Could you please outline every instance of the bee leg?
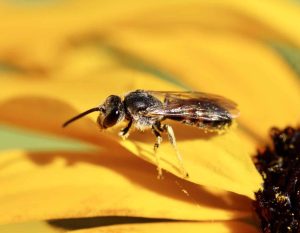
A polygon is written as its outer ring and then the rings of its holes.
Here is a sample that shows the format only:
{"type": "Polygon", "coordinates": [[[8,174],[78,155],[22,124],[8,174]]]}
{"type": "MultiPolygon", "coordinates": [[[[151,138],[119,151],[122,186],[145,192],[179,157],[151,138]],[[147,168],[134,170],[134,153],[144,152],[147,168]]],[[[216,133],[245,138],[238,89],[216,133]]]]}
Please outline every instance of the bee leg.
{"type": "Polygon", "coordinates": [[[160,157],[158,153],[157,154],[157,149],[158,149],[162,141],[162,138],[160,133],[153,125],[152,127],[152,131],[156,138],[156,141],[154,145],[154,152],[156,160],[158,174],[157,178],[160,179],[162,179],[163,178],[162,173],[162,169],[160,165],[160,157]]]}
{"type": "Polygon", "coordinates": [[[163,126],[162,124],[162,129],[167,132],[168,137],[171,144],[175,150],[176,151],[177,159],[179,163],[181,172],[183,176],[183,178],[188,178],[189,175],[188,174],[185,169],[183,164],[183,160],[181,154],[180,154],[176,144],[176,140],[173,129],[172,128],[170,125],[164,124],[163,126]]]}
{"type": "Polygon", "coordinates": [[[129,131],[132,125],[133,121],[131,119],[128,124],[125,128],[121,129],[120,133],[119,131],[119,136],[120,136],[124,139],[126,139],[129,135],[129,131]]]}

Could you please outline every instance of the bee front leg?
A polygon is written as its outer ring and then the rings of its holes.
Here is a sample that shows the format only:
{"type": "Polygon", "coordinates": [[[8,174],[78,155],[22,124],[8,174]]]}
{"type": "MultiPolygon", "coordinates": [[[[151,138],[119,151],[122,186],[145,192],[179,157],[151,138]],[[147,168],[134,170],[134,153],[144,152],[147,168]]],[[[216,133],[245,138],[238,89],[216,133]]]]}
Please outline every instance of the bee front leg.
{"type": "Polygon", "coordinates": [[[162,179],[163,178],[162,173],[162,169],[160,165],[160,157],[158,153],[157,154],[157,149],[158,149],[162,141],[162,138],[160,133],[156,128],[155,126],[152,126],[152,131],[156,138],[156,141],[154,145],[154,150],[156,161],[158,174],[157,178],[160,179],[162,179]]]}
{"type": "Polygon", "coordinates": [[[129,132],[133,122],[131,119],[128,124],[125,128],[121,129],[120,133],[119,131],[119,136],[120,136],[124,139],[125,139],[129,136],[129,132]]]}
{"type": "Polygon", "coordinates": [[[165,124],[161,126],[161,129],[164,131],[166,131],[170,142],[176,152],[177,159],[179,163],[181,172],[183,176],[183,178],[187,178],[189,176],[185,169],[183,164],[183,160],[181,154],[180,154],[176,144],[176,140],[174,132],[171,126],[166,124],[165,124]]]}

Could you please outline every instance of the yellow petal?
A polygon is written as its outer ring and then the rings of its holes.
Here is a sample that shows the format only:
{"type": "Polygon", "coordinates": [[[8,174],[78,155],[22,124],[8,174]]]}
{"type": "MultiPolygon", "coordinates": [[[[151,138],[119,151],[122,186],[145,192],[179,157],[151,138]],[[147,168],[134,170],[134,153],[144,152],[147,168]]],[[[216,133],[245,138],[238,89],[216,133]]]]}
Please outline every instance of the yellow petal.
{"type": "Polygon", "coordinates": [[[121,1],[116,0],[104,3],[96,0],[85,1],[81,0],[75,0],[73,1],[61,1],[53,3],[35,4],[14,4],[8,1],[0,3],[0,12],[1,16],[0,29],[6,32],[0,39],[0,61],[17,66],[17,67],[27,71],[32,71],[40,73],[48,73],[49,69],[60,65],[59,60],[73,43],[75,43],[83,37],[89,36],[93,37],[106,36],[107,32],[124,20],[132,18],[133,15],[139,15],[141,11],[152,9],[154,12],[158,6],[167,6],[174,1],[169,0],[160,3],[156,2],[146,2],[135,0],[130,0],[125,4],[121,1]]]}
{"type": "MultiPolygon", "coordinates": [[[[113,20],[119,15],[125,15],[135,10],[134,5],[127,5],[120,8],[115,7],[118,2],[112,4],[95,1],[90,1],[74,0],[76,1],[57,2],[50,4],[43,4],[33,5],[13,4],[10,2],[1,3],[0,8],[2,23],[0,24],[1,30],[6,31],[5,35],[0,38],[0,52],[1,60],[11,63],[26,70],[32,70],[46,72],[54,66],[59,66],[59,58],[63,56],[73,40],[76,40],[78,34],[93,34],[93,30],[105,30],[107,24],[113,20]]],[[[137,3],[139,1],[132,1],[137,3]]]]}
{"type": "Polygon", "coordinates": [[[170,90],[175,89],[173,85],[160,81],[152,76],[120,67],[117,67],[110,72],[95,73],[88,78],[84,72],[80,72],[79,77],[73,76],[67,71],[65,71],[71,78],[66,77],[63,71],[52,78],[48,79],[38,79],[22,75],[13,75],[3,74],[1,78],[1,83],[3,90],[0,94],[0,121],[3,122],[29,128],[32,130],[37,130],[75,138],[83,140],[87,142],[99,145],[101,144],[113,147],[110,141],[115,140],[107,134],[99,132],[98,127],[94,124],[97,114],[93,114],[77,122],[74,126],[63,129],[62,125],[66,120],[75,115],[92,107],[97,106],[104,101],[106,97],[112,94],[122,95],[132,90],[139,88],[155,89],[159,86],[165,90],[170,90]],[[94,118],[94,123],[88,118],[94,118]]]}
{"type": "MultiPolygon", "coordinates": [[[[254,191],[259,190],[262,180],[255,167],[249,155],[244,147],[244,143],[234,130],[222,135],[205,135],[198,129],[194,128],[190,129],[183,126],[173,127],[178,140],[177,146],[183,158],[184,169],[190,174],[188,180],[207,187],[215,187],[230,191],[253,198],[254,198],[254,191]]],[[[149,134],[143,133],[145,135],[121,142],[128,150],[144,159],[156,164],[153,148],[153,136],[149,134]]],[[[158,151],[161,166],[168,171],[173,173],[180,177],[184,176],[181,171],[180,164],[176,156],[175,150],[173,149],[168,141],[167,137],[165,137],[166,144],[162,144],[158,151]]]]}
{"type": "Polygon", "coordinates": [[[24,233],[40,232],[47,233],[60,233],[63,231],[60,229],[52,226],[46,222],[39,221],[41,222],[27,222],[15,224],[5,224],[0,226],[0,232],[3,233],[21,232],[24,233]]]}
{"type": "Polygon", "coordinates": [[[229,233],[237,232],[250,233],[259,233],[260,231],[255,227],[245,223],[230,221],[225,222],[218,222],[208,223],[203,222],[199,223],[192,222],[186,223],[188,222],[178,222],[172,223],[168,222],[164,223],[153,223],[135,224],[119,225],[86,229],[79,230],[75,231],[70,231],[76,233],[89,233],[93,232],[97,233],[106,232],[110,233],[111,232],[120,232],[125,233],[129,232],[132,233],[139,232],[137,233],[156,232],[172,233],[177,232],[185,232],[192,233],[205,232],[210,233],[208,232],[229,233]]]}
{"type": "Polygon", "coordinates": [[[115,152],[110,149],[92,153],[58,152],[39,152],[3,151],[0,155],[0,182],[1,186],[0,201],[0,224],[6,223],[19,222],[33,220],[99,216],[129,216],[191,220],[224,220],[247,217],[251,217],[251,203],[249,199],[217,189],[208,190],[195,184],[179,179],[174,176],[166,174],[164,180],[156,179],[155,167],[135,157],[123,149],[119,148],[115,152]]]}
{"type": "Polygon", "coordinates": [[[257,0],[246,3],[237,0],[225,1],[199,1],[195,0],[183,1],[143,2],[135,0],[128,1],[126,5],[119,1],[111,1],[107,3],[96,1],[91,1],[73,0],[75,1],[57,2],[50,4],[39,4],[34,6],[13,4],[9,2],[2,2],[0,7],[2,19],[1,30],[6,32],[0,39],[0,56],[4,61],[12,63],[26,69],[30,69],[47,72],[49,68],[59,64],[59,59],[70,45],[70,42],[78,41],[82,37],[89,36],[93,37],[109,35],[111,31],[124,31],[129,26],[143,26],[147,31],[151,27],[166,28],[182,26],[189,27],[195,27],[196,29],[228,31],[260,38],[278,38],[299,45],[300,34],[296,24],[299,20],[300,11],[293,1],[262,2],[257,0]],[[154,12],[157,17],[152,17],[154,12]]]}
{"type": "MultiPolygon", "coordinates": [[[[300,34],[296,22],[300,20],[300,10],[296,2],[290,1],[263,2],[256,0],[246,3],[238,0],[222,1],[200,0],[202,1],[179,1],[173,2],[167,6],[157,6],[156,12],[156,17],[151,17],[153,13],[152,9],[145,10],[138,15],[133,15],[131,19],[125,21],[122,26],[134,28],[144,28],[144,32],[152,30],[158,29],[155,34],[164,34],[161,32],[172,31],[179,29],[190,29],[204,33],[225,35],[223,34],[235,34],[241,36],[245,36],[250,39],[254,38],[258,39],[279,40],[299,46],[300,42],[300,34]],[[264,11],[268,8],[268,12],[264,11]]],[[[123,31],[119,29],[115,31],[123,31]]]]}
{"type": "MultiPolygon", "coordinates": [[[[0,110],[0,121],[60,135],[68,136],[86,141],[103,147],[112,148],[116,147],[116,130],[112,130],[113,136],[107,133],[100,133],[95,125],[90,121],[84,119],[66,129],[61,129],[61,124],[67,119],[78,112],[72,109],[72,105],[81,111],[95,106],[108,95],[121,93],[139,88],[143,89],[176,90],[175,86],[154,78],[150,75],[122,67],[113,56],[105,59],[98,59],[93,49],[85,48],[74,51],[68,55],[60,70],[55,73],[51,79],[30,79],[30,83],[23,77],[2,78],[5,88],[0,95],[2,102],[0,110]],[[102,60],[98,69],[96,65],[92,68],[86,69],[85,57],[89,57],[93,61],[102,60]],[[66,67],[78,67],[74,73],[66,67]],[[99,72],[92,75],[94,69],[99,72]],[[91,76],[87,77],[87,72],[91,72],[91,76]],[[88,92],[83,91],[84,86],[88,92]],[[95,56],[84,56],[93,54],[95,56]]],[[[252,193],[259,188],[262,181],[249,158],[249,151],[244,149],[247,139],[243,138],[244,142],[240,140],[235,134],[228,134],[223,136],[208,138],[201,130],[190,127],[185,126],[174,129],[179,141],[178,146],[183,155],[187,170],[190,174],[190,180],[197,183],[221,188],[254,198],[252,193]],[[200,148],[196,155],[191,148],[200,148]]],[[[149,133],[145,135],[137,135],[122,144],[135,154],[148,161],[155,163],[153,148],[154,137],[149,133]],[[147,143],[141,142],[145,139],[147,143]],[[143,149],[138,150],[139,146],[143,149]]],[[[178,170],[178,163],[173,149],[163,145],[159,152],[162,158],[162,166],[176,175],[183,176],[178,170]]],[[[103,51],[103,58],[108,55],[103,51]]],[[[250,147],[255,148],[252,141],[250,147]]]]}
{"type": "Polygon", "coordinates": [[[281,127],[299,122],[300,118],[300,109],[296,107],[300,98],[300,85],[295,73],[270,46],[264,45],[260,40],[256,41],[239,35],[229,34],[200,32],[188,29],[174,29],[160,35],[154,30],[147,32],[143,30],[133,30],[122,33],[116,33],[114,42],[108,41],[115,51],[120,51],[128,57],[134,57],[139,61],[143,61],[144,65],[157,68],[176,77],[191,88],[192,90],[216,93],[238,102],[241,113],[239,121],[246,132],[258,139],[266,139],[270,127],[275,126],[281,127]]]}
{"type": "MultiPolygon", "coordinates": [[[[145,89],[176,90],[175,86],[159,80],[140,72],[124,68],[111,57],[99,60],[94,51],[87,48],[74,51],[68,55],[61,69],[49,79],[36,79],[30,78],[30,82],[22,76],[18,77],[11,76],[7,78],[3,77],[4,90],[0,95],[1,102],[0,115],[0,121],[37,130],[75,138],[107,148],[115,148],[118,142],[116,130],[112,130],[113,135],[99,132],[95,124],[90,121],[84,119],[66,129],[61,129],[61,124],[71,116],[77,114],[76,110],[83,111],[91,107],[95,106],[107,96],[111,94],[116,94],[140,88],[145,89]],[[97,65],[84,70],[86,66],[85,57],[89,57],[93,61],[102,60],[98,69],[97,65]],[[95,69],[100,73],[92,74],[87,80],[87,73],[95,69]],[[79,67],[76,72],[72,73],[72,69],[66,67],[79,67]],[[83,89],[89,90],[87,94],[83,89]],[[93,54],[95,56],[84,56],[93,54]],[[76,107],[74,111],[71,106],[76,107]]],[[[184,158],[186,169],[190,174],[190,180],[196,183],[231,191],[253,198],[253,192],[259,188],[262,181],[249,158],[249,152],[245,145],[248,141],[245,137],[241,140],[234,134],[226,134],[222,136],[212,137],[205,135],[201,130],[191,127],[183,126],[175,129],[176,136],[179,140],[178,146],[184,158]],[[191,148],[198,148],[196,155],[191,148]]],[[[149,133],[144,135],[132,134],[132,138],[122,144],[135,154],[148,161],[155,163],[153,148],[154,137],[149,133]]],[[[176,175],[183,176],[178,170],[178,163],[173,149],[163,145],[159,151],[162,158],[162,166],[176,175]]],[[[252,141],[250,147],[255,148],[252,141]]],[[[106,53],[101,54],[105,57],[106,53]]]]}
{"type": "MultiPolygon", "coordinates": [[[[116,76],[116,72],[107,75],[106,88],[101,89],[101,84],[98,79],[91,77],[87,84],[86,79],[72,79],[71,89],[68,80],[52,79],[45,79],[33,80],[29,83],[22,79],[17,82],[15,78],[5,80],[6,88],[1,94],[3,99],[0,110],[0,121],[8,123],[56,134],[77,138],[102,147],[115,148],[118,139],[116,130],[112,130],[112,134],[98,132],[96,125],[87,120],[83,120],[66,129],[61,129],[61,124],[72,115],[78,114],[71,109],[69,104],[76,106],[82,111],[96,105],[95,98],[97,102],[112,93],[113,88],[119,90],[135,86],[148,89],[160,87],[166,90],[173,86],[164,82],[143,75],[140,80],[136,77],[122,81],[126,74],[123,69],[122,78],[116,76]],[[81,90],[84,85],[89,91],[88,95],[81,90]]],[[[184,165],[190,174],[190,181],[203,185],[207,185],[211,187],[217,187],[253,198],[253,192],[260,188],[262,181],[260,176],[254,167],[243,141],[234,133],[230,133],[219,136],[210,137],[198,129],[185,126],[180,126],[174,130],[178,139],[178,147],[184,159],[184,165]]],[[[154,138],[149,131],[148,134],[139,135],[121,143],[129,150],[140,157],[156,164],[153,149],[154,138]]],[[[181,177],[174,150],[169,146],[162,145],[159,151],[163,167],[169,171],[181,177]]]]}

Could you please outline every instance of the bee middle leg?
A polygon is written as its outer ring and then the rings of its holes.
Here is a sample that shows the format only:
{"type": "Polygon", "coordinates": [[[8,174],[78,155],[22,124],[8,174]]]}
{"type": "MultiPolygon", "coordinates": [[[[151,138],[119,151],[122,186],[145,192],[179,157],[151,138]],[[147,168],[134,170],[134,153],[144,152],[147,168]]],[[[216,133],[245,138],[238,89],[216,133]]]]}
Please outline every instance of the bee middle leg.
{"type": "Polygon", "coordinates": [[[154,145],[154,150],[156,161],[157,168],[158,174],[157,178],[159,179],[163,178],[162,173],[162,169],[160,165],[160,157],[158,153],[157,154],[157,149],[158,149],[162,141],[162,138],[160,133],[158,129],[154,126],[152,126],[152,131],[156,138],[156,141],[154,145]]]}
{"type": "Polygon", "coordinates": [[[178,149],[176,144],[176,140],[174,132],[171,126],[166,124],[162,125],[159,122],[156,126],[156,128],[158,128],[160,132],[166,132],[168,136],[170,142],[174,149],[176,153],[177,159],[179,163],[180,167],[180,170],[183,176],[183,178],[187,178],[189,176],[185,169],[183,164],[183,160],[181,155],[178,149]]]}

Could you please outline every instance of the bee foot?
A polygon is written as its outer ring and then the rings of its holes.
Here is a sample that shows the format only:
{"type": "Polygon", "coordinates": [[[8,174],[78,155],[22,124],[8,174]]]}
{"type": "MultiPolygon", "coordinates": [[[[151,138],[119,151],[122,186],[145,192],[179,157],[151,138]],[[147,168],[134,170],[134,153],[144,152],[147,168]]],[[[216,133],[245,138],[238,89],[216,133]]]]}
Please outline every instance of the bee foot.
{"type": "Polygon", "coordinates": [[[186,171],[182,171],[184,172],[181,174],[183,174],[183,178],[186,179],[190,178],[189,177],[189,175],[186,171]]]}
{"type": "Polygon", "coordinates": [[[181,173],[183,179],[188,179],[189,177],[189,175],[187,171],[182,167],[180,170],[180,174],[181,173]]]}
{"type": "Polygon", "coordinates": [[[126,134],[123,133],[125,132],[121,131],[117,134],[124,140],[126,140],[128,138],[129,134],[128,133],[126,134]]]}

